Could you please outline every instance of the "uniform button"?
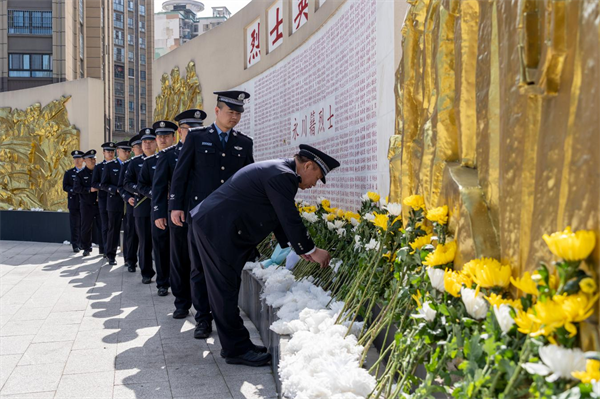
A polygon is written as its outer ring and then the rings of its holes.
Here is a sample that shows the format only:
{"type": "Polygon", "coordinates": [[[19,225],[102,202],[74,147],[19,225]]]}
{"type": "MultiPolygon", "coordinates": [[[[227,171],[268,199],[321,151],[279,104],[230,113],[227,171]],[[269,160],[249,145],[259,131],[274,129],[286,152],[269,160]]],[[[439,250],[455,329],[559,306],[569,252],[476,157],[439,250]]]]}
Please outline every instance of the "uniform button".
{"type": "Polygon", "coordinates": [[[193,198],[196,200],[199,198],[196,196],[193,198]]]}
{"type": "Polygon", "coordinates": [[[222,165],[221,170],[225,170],[225,167],[223,166],[222,165]]]}
{"type": "Polygon", "coordinates": [[[224,182],[223,178],[221,181],[222,185],[224,182]]]}
{"type": "Polygon", "coordinates": [[[227,155],[224,153],[222,153],[222,157],[225,157],[227,155]]]}
{"type": "Polygon", "coordinates": [[[239,232],[238,230],[238,235],[241,235],[242,234],[241,229],[239,232]]]}

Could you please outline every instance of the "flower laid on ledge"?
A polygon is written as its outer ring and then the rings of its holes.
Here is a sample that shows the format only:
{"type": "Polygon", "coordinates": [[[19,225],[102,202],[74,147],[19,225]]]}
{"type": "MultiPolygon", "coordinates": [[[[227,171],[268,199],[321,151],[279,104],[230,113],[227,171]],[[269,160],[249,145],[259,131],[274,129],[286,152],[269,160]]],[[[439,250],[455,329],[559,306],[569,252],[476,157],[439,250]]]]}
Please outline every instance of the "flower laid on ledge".
{"type": "Polygon", "coordinates": [[[412,195],[410,196],[405,198],[403,202],[404,205],[411,207],[415,211],[420,209],[424,210],[425,209],[425,205],[423,197],[419,195],[412,195]]]}
{"type": "Polygon", "coordinates": [[[432,209],[427,211],[427,219],[431,221],[432,222],[444,225],[447,223],[448,217],[448,206],[444,205],[444,206],[432,209]]]}
{"type": "Polygon", "coordinates": [[[452,241],[446,244],[438,244],[435,249],[432,253],[428,254],[423,264],[431,267],[438,266],[442,266],[450,263],[454,260],[456,253],[457,246],[455,241],[452,241]]]}
{"type": "Polygon", "coordinates": [[[465,265],[463,270],[466,268],[471,275],[475,283],[479,285],[483,288],[492,288],[497,287],[502,288],[506,288],[510,285],[511,271],[511,265],[503,265],[497,260],[489,258],[482,258],[470,261],[467,265],[465,265]]]}
{"type": "Polygon", "coordinates": [[[595,233],[592,231],[585,231],[581,230],[576,232],[572,232],[570,227],[567,227],[564,231],[554,233],[550,235],[544,235],[543,238],[552,253],[558,257],[567,261],[576,261],[585,260],[591,253],[595,245],[595,233]]]}
{"type": "Polygon", "coordinates": [[[526,363],[522,365],[528,373],[546,376],[547,382],[553,382],[561,378],[573,379],[572,375],[585,368],[586,361],[584,353],[579,348],[571,349],[563,348],[556,345],[548,345],[539,349],[539,353],[541,362],[537,363],[526,363]]]}

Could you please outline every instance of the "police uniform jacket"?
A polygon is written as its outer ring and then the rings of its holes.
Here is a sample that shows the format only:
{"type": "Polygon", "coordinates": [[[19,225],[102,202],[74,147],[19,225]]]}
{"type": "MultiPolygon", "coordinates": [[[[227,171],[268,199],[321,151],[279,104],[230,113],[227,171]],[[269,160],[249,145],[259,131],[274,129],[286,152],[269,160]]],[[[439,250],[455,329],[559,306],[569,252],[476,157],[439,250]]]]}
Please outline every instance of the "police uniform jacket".
{"type": "Polygon", "coordinates": [[[169,210],[184,210],[193,208],[226,182],[236,172],[243,167],[254,162],[253,155],[253,143],[251,138],[238,131],[231,129],[225,149],[222,148],[220,138],[214,124],[207,127],[200,127],[190,129],[180,152],[172,180],[169,198],[169,210]],[[186,197],[187,185],[191,185],[189,197],[186,197]]]}
{"type": "Polygon", "coordinates": [[[101,189],[101,180],[103,171],[108,161],[105,160],[95,166],[92,177],[92,187],[98,189],[98,199],[100,204],[105,204],[108,196],[107,192],[101,189]]]}
{"type": "Polygon", "coordinates": [[[123,165],[117,159],[107,162],[102,173],[101,183],[100,185],[102,190],[107,193],[107,211],[114,212],[124,212],[124,203],[122,197],[118,192],[119,180],[123,165]]]}
{"type": "Polygon", "coordinates": [[[93,171],[86,167],[77,172],[77,174],[74,185],[74,192],[79,194],[80,200],[80,204],[91,205],[98,205],[98,199],[97,192],[91,192],[92,184],[92,179],[93,171]]]}
{"type": "Polygon", "coordinates": [[[132,157],[124,162],[120,170],[117,191],[123,200],[124,203],[128,204],[129,199],[133,197],[133,195],[126,190],[125,191],[124,184],[124,178],[129,164],[132,159],[132,157]]]}
{"type": "MultiPolygon", "coordinates": [[[[150,202],[150,208],[152,209],[151,201],[153,197],[152,188],[152,183],[156,167],[158,154],[155,154],[146,158],[143,163],[138,177],[137,191],[143,196],[147,198],[146,201],[150,202]]],[[[151,209],[151,213],[153,212],[151,209]]]]}
{"type": "Polygon", "coordinates": [[[63,190],[68,193],[68,209],[76,210],[80,209],[79,196],[74,190],[74,184],[77,174],[77,170],[74,166],[73,168],[67,170],[64,175],[63,180],[63,190]]]}
{"type": "MultiPolygon", "coordinates": [[[[152,198],[153,220],[164,218],[168,218],[168,200],[169,192],[173,175],[180,153],[183,143],[180,142],[175,145],[162,150],[157,155],[157,160],[156,167],[152,184],[152,198]]],[[[188,200],[191,194],[191,184],[187,184],[186,189],[184,206],[184,210],[187,214],[188,208],[188,200]]]]}
{"type": "Polygon", "coordinates": [[[138,181],[141,169],[145,159],[147,158],[142,154],[133,158],[129,164],[125,173],[123,188],[135,197],[134,214],[135,217],[150,217],[151,200],[145,197],[138,189],[138,181]]]}
{"type": "Polygon", "coordinates": [[[295,171],[295,159],[282,159],[260,162],[244,167],[222,186],[191,211],[193,223],[199,227],[220,256],[232,265],[243,264],[262,240],[273,232],[282,247],[287,247],[289,242],[298,254],[304,254],[313,250],[315,246],[304,225],[295,204],[295,196],[298,190],[299,178],[295,171]]]}

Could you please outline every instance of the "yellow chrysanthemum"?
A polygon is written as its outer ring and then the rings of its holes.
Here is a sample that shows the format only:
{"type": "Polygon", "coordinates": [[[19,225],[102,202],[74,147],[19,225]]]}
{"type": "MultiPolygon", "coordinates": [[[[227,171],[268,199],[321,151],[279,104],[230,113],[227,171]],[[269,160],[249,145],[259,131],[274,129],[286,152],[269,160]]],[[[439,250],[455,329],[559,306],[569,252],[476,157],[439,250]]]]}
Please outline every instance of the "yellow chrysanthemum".
{"type": "Polygon", "coordinates": [[[431,221],[432,222],[436,222],[439,224],[444,225],[447,223],[448,217],[448,207],[449,206],[445,205],[444,206],[431,209],[431,210],[427,211],[427,219],[431,221]]]}
{"type": "Polygon", "coordinates": [[[402,216],[400,215],[398,216],[392,221],[390,225],[392,225],[398,221],[400,221],[402,224],[402,216]]]}
{"type": "Polygon", "coordinates": [[[330,200],[326,199],[322,199],[321,204],[323,208],[329,208],[331,205],[330,200]]]}
{"type": "Polygon", "coordinates": [[[306,206],[302,208],[302,212],[311,213],[317,212],[316,211],[317,207],[310,205],[312,206],[306,206]]]}
{"type": "Polygon", "coordinates": [[[459,272],[454,271],[450,269],[446,269],[444,275],[444,287],[445,291],[456,297],[460,297],[460,291],[463,286],[470,288],[472,284],[471,279],[467,276],[459,272]]]}
{"type": "Polygon", "coordinates": [[[500,287],[505,288],[510,284],[511,272],[511,265],[503,265],[497,260],[490,258],[483,258],[474,263],[475,274],[473,276],[474,282],[484,288],[500,287]]]}
{"type": "Polygon", "coordinates": [[[522,304],[520,300],[519,299],[513,300],[504,298],[501,296],[493,293],[488,297],[484,297],[487,299],[491,306],[498,306],[498,307],[503,304],[509,305],[515,309],[523,310],[522,309],[522,304]]]}
{"type": "Polygon", "coordinates": [[[387,231],[388,225],[388,216],[385,214],[379,214],[375,212],[374,214],[375,218],[371,222],[376,226],[381,228],[385,231],[387,231]]]}
{"type": "Polygon", "coordinates": [[[593,314],[595,304],[598,298],[598,295],[590,295],[580,292],[574,295],[555,295],[553,300],[561,305],[567,320],[570,322],[580,322],[585,320],[593,314]]]}
{"type": "MultiPolygon", "coordinates": [[[[533,307],[533,313],[529,315],[530,319],[541,326],[537,331],[532,332],[531,336],[535,337],[541,335],[547,336],[553,334],[556,329],[564,326],[567,321],[566,315],[561,304],[553,300],[549,299],[543,302],[537,302],[533,307]]],[[[572,332],[572,328],[566,328],[573,336],[576,332],[572,332]]]]}
{"type": "Polygon", "coordinates": [[[326,215],[326,217],[327,221],[331,221],[335,220],[336,216],[336,214],[332,213],[330,213],[326,215]]]}
{"type": "Polygon", "coordinates": [[[408,197],[407,197],[403,200],[403,204],[410,207],[414,210],[425,209],[425,204],[422,196],[418,195],[412,195],[408,197]]]}
{"type": "Polygon", "coordinates": [[[350,219],[355,219],[358,221],[360,221],[360,214],[351,211],[347,211],[344,215],[344,218],[349,222],[352,220],[350,219]]]}
{"type": "Polygon", "coordinates": [[[582,279],[579,284],[581,291],[587,294],[592,294],[596,292],[597,288],[596,282],[591,278],[587,277],[583,279],[582,279]]]}
{"type": "Polygon", "coordinates": [[[588,359],[586,363],[586,371],[578,371],[572,372],[572,376],[577,379],[581,380],[582,383],[590,383],[596,381],[600,381],[600,361],[592,359],[588,359]]]}
{"type": "Polygon", "coordinates": [[[416,295],[414,294],[410,296],[415,300],[416,304],[417,302],[418,307],[421,307],[422,305],[421,300],[422,296],[419,290],[418,289],[416,295]]]}
{"type": "Polygon", "coordinates": [[[533,309],[531,308],[526,312],[522,311],[518,311],[515,317],[514,316],[514,320],[518,327],[518,331],[524,334],[528,334],[533,333],[539,330],[540,325],[530,318],[533,314],[533,309]]]}
{"type": "Polygon", "coordinates": [[[338,218],[344,218],[346,212],[344,210],[340,209],[338,209],[336,213],[338,218]]]}
{"type": "Polygon", "coordinates": [[[379,201],[380,200],[380,196],[379,194],[375,192],[369,192],[371,191],[367,192],[367,196],[371,201],[375,203],[379,201]]]}
{"type": "Polygon", "coordinates": [[[538,297],[539,293],[536,283],[532,278],[532,276],[529,272],[525,272],[521,278],[517,278],[515,279],[511,277],[510,280],[513,285],[524,293],[533,295],[538,297]]]}
{"type": "Polygon", "coordinates": [[[581,230],[574,233],[572,232],[570,227],[568,227],[562,232],[556,232],[549,236],[544,234],[543,238],[552,253],[558,257],[568,261],[576,261],[586,259],[590,254],[594,248],[595,244],[595,233],[592,231],[587,231],[581,230]]]}
{"type": "Polygon", "coordinates": [[[420,222],[416,224],[416,228],[420,229],[426,232],[426,234],[433,234],[433,227],[423,222],[420,222]]]}
{"type": "Polygon", "coordinates": [[[479,266],[482,261],[483,260],[477,259],[473,259],[463,265],[461,271],[472,278],[476,276],[476,270],[479,266]]]}
{"type": "Polygon", "coordinates": [[[426,235],[428,236],[423,236],[419,237],[409,244],[410,246],[413,250],[411,254],[425,245],[430,244],[432,235],[426,235]]]}
{"type": "Polygon", "coordinates": [[[438,244],[436,248],[432,253],[428,254],[423,264],[431,267],[443,265],[447,264],[453,261],[455,257],[456,253],[457,246],[455,241],[452,241],[445,244],[438,244]]]}

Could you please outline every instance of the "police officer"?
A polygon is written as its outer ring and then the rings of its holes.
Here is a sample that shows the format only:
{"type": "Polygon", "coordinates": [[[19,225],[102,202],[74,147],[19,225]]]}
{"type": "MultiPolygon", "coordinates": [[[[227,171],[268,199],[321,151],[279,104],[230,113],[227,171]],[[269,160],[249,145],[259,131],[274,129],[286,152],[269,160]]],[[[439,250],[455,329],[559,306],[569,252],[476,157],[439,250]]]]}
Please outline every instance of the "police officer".
{"type": "Polygon", "coordinates": [[[89,256],[92,250],[92,229],[95,227],[98,232],[100,226],[97,189],[92,186],[92,177],[96,162],[96,151],[92,149],[84,153],[83,158],[85,164],[84,168],[77,172],[77,174],[74,185],[74,192],[79,193],[81,216],[81,244],[83,251],[83,256],[89,256]]]}
{"type": "MultiPolygon", "coordinates": [[[[190,282],[190,260],[187,239],[188,226],[186,221],[181,227],[173,224],[168,213],[168,196],[174,170],[182,147],[190,128],[202,126],[203,122],[207,115],[204,111],[197,109],[191,109],[178,114],[175,118],[179,125],[178,132],[181,139],[179,143],[161,151],[157,158],[156,170],[154,175],[152,191],[153,218],[155,226],[159,229],[169,231],[170,239],[170,283],[172,292],[175,297],[174,303],[175,307],[172,318],[179,319],[184,318],[189,314],[189,310],[192,305],[192,300],[190,282]]],[[[190,196],[191,184],[188,184],[185,196],[184,211],[188,213],[187,202],[190,196]]]]}
{"type": "MultiPolygon", "coordinates": [[[[191,209],[227,181],[236,171],[253,162],[253,143],[251,138],[233,129],[240,120],[245,100],[251,96],[247,93],[242,91],[217,92],[216,120],[211,126],[191,129],[182,148],[173,176],[169,198],[169,206],[172,222],[181,228],[186,219],[185,208],[191,209]],[[191,185],[190,192],[186,190],[191,185]]],[[[192,300],[197,311],[195,316],[197,324],[194,333],[195,339],[207,338],[212,331],[212,321],[205,278],[195,240],[189,240],[193,233],[193,226],[188,224],[188,241],[191,263],[192,300]]]]}
{"type": "Polygon", "coordinates": [[[74,192],[73,187],[77,172],[83,168],[83,151],[75,150],[70,153],[73,159],[74,167],[66,171],[63,178],[63,190],[68,193],[68,206],[70,223],[71,243],[74,252],[77,253],[81,250],[80,238],[81,222],[81,217],[79,199],[79,195],[74,192]]]}
{"type": "Polygon", "coordinates": [[[155,274],[152,262],[152,245],[150,212],[151,208],[151,201],[140,193],[137,187],[140,173],[144,160],[156,152],[156,136],[152,128],[145,128],[141,137],[143,154],[132,159],[125,173],[123,188],[133,195],[135,200],[134,205],[134,215],[136,231],[139,238],[139,260],[142,277],[142,283],[146,284],[150,284],[152,278],[155,274]]]}
{"type": "Polygon", "coordinates": [[[100,248],[100,253],[107,257],[105,250],[107,241],[108,223],[107,203],[108,193],[101,189],[101,179],[105,164],[114,159],[115,155],[116,144],[113,142],[109,142],[102,144],[104,160],[95,167],[92,178],[92,187],[98,190],[98,204],[100,217],[101,237],[99,246],[100,248]]]}
{"type": "MultiPolygon", "coordinates": [[[[123,254],[127,270],[132,273],[136,271],[139,247],[139,241],[135,227],[134,210],[133,206],[135,202],[133,195],[123,188],[124,178],[128,165],[133,158],[130,158],[123,163],[120,171],[118,187],[118,192],[125,204],[125,214],[123,220],[123,229],[124,233],[123,248],[123,254]]],[[[135,157],[139,156],[143,153],[141,147],[141,135],[139,134],[131,138],[129,142],[135,157]]]]}
{"type": "MultiPolygon", "coordinates": [[[[169,280],[170,263],[169,258],[169,249],[170,245],[169,232],[167,229],[160,229],[153,223],[154,217],[154,208],[151,207],[151,225],[152,245],[157,278],[156,282],[159,296],[166,296],[170,285],[169,280]]],[[[160,152],[146,158],[143,163],[139,177],[137,187],[138,192],[151,201],[153,197],[152,185],[158,159],[160,158],[160,152]]],[[[177,125],[169,121],[158,121],[153,124],[153,128],[156,135],[156,139],[157,147],[159,151],[163,150],[173,145],[174,139],[174,134],[177,129],[177,125]]]]}
{"type": "Polygon", "coordinates": [[[270,361],[270,355],[250,341],[248,332],[239,316],[238,299],[242,269],[257,245],[273,231],[281,247],[292,246],[296,253],[307,260],[318,262],[323,268],[329,264],[330,256],[327,251],[316,247],[309,235],[296,208],[294,199],[299,188],[304,190],[315,186],[319,178],[325,183],[325,175],[340,165],[338,161],[315,148],[301,144],[299,153],[292,159],[283,159],[260,162],[243,168],[221,187],[190,212],[193,228],[206,278],[211,306],[223,350],[227,363],[254,366],[262,366],[270,361]]]}
{"type": "Polygon", "coordinates": [[[108,221],[107,240],[105,247],[108,260],[110,265],[116,265],[116,253],[119,242],[121,226],[124,212],[124,203],[122,198],[117,191],[120,174],[124,164],[129,158],[131,152],[131,148],[128,141],[121,141],[116,144],[117,158],[107,162],[102,174],[100,189],[108,193],[107,202],[108,221]]]}

